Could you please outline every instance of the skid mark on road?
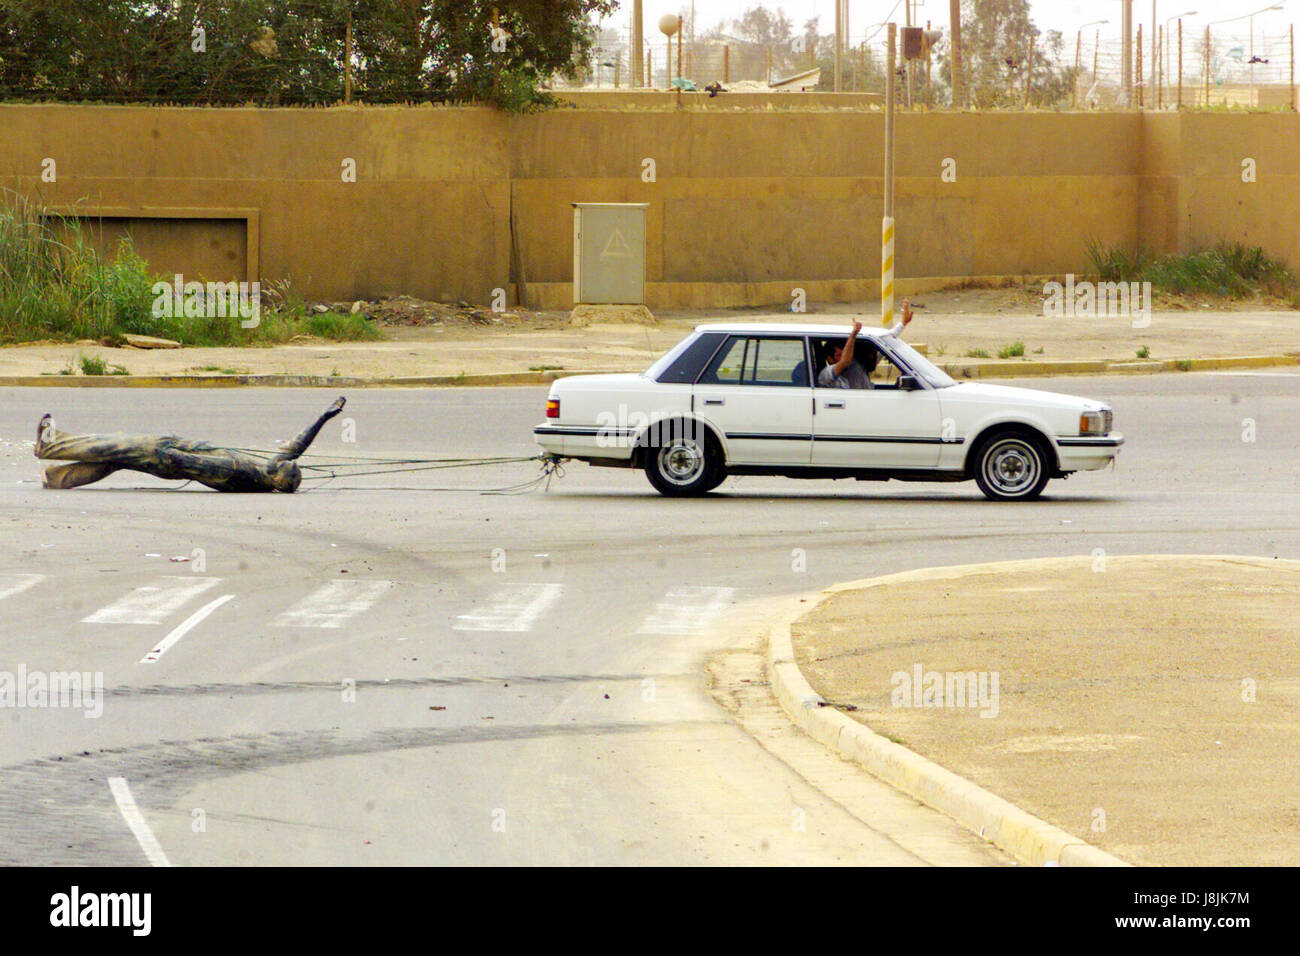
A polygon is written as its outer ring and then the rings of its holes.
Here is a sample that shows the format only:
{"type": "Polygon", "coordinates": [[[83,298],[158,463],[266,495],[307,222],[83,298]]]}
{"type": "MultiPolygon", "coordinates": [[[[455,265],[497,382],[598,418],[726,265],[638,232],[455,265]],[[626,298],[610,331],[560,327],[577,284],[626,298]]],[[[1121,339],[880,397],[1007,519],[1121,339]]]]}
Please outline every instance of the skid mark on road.
{"type": "Polygon", "coordinates": [[[44,579],[44,575],[39,574],[5,573],[0,575],[0,600],[14,596],[34,586],[44,579]]]}
{"type": "Polygon", "coordinates": [[[734,601],[734,589],[726,587],[682,586],[669,591],[661,601],[656,604],[656,608],[642,623],[637,632],[643,634],[688,634],[704,629],[719,617],[734,601]]]}
{"type": "MultiPolygon", "coordinates": [[[[0,790],[0,865],[137,865],[142,844],[132,828],[130,837],[111,808],[120,801],[109,801],[103,782],[107,777],[136,780],[134,803],[163,812],[175,809],[176,800],[203,781],[322,760],[395,751],[556,738],[658,733],[668,729],[713,727],[730,722],[723,717],[717,721],[659,721],[540,725],[395,728],[348,736],[339,731],[291,731],[162,742],[44,757],[0,768],[5,787],[0,790]]],[[[267,806],[276,807],[274,795],[267,795],[267,806]]]]}
{"type": "Polygon", "coordinates": [[[333,581],[320,588],[280,615],[274,623],[280,626],[328,628],[339,628],[351,618],[366,611],[376,603],[380,597],[394,586],[391,580],[349,580],[345,581],[333,581]]]}
{"type": "Polygon", "coordinates": [[[458,616],[454,628],[458,630],[523,632],[531,629],[533,625],[561,596],[563,589],[560,584],[526,584],[504,588],[494,593],[485,606],[458,616]]]}
{"type": "Polygon", "coordinates": [[[221,578],[165,577],[152,584],[134,589],[124,597],[84,618],[82,623],[157,625],[192,599],[220,583],[221,578]]]}
{"type": "MultiPolygon", "coordinates": [[[[520,685],[556,685],[589,683],[612,684],[623,682],[642,682],[646,680],[690,679],[691,673],[651,673],[640,672],[624,674],[570,674],[536,675],[458,676],[422,678],[391,678],[358,680],[352,685],[356,690],[369,689],[393,691],[446,687],[520,685]]],[[[341,688],[340,681],[296,681],[292,682],[219,683],[177,685],[119,686],[105,689],[104,695],[112,698],[200,696],[208,694],[226,697],[232,696],[321,691],[337,694],[341,688]]]]}

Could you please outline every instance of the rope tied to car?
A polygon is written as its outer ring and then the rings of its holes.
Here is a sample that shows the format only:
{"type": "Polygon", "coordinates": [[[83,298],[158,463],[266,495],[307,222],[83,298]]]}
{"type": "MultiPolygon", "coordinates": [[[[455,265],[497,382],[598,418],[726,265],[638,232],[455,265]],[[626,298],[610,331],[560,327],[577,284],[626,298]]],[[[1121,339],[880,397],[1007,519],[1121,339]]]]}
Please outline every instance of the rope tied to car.
{"type": "MultiPolygon", "coordinates": [[[[316,481],[327,483],[341,477],[355,477],[427,471],[486,467],[534,462],[539,463],[539,473],[532,478],[496,488],[480,489],[457,487],[422,488],[418,490],[455,491],[477,491],[486,495],[527,493],[537,489],[548,490],[552,479],[565,476],[561,459],[549,454],[455,458],[397,458],[350,456],[333,456],[305,454],[298,459],[303,474],[303,482],[316,481]]],[[[280,454],[270,449],[235,448],[240,452],[269,461],[280,454]]]]}

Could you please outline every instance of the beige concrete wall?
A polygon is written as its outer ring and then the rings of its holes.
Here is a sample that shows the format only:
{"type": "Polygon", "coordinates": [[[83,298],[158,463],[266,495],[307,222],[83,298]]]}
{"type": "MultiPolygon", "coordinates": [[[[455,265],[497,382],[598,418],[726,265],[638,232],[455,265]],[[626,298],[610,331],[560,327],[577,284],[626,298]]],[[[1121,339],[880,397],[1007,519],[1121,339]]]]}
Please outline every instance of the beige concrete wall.
{"type": "MultiPolygon", "coordinates": [[[[436,298],[488,300],[492,289],[509,281],[509,181],[506,116],[490,109],[215,109],[0,105],[0,183],[29,193],[54,206],[94,217],[109,208],[117,218],[148,219],[155,211],[174,219],[180,209],[197,218],[228,218],[235,209],[255,209],[260,221],[260,259],[256,269],[263,282],[287,277],[314,297],[339,298],[405,293],[436,298]],[[42,161],[54,159],[56,182],[41,181],[42,161]],[[343,160],[355,160],[357,182],[342,181],[343,160]]],[[[185,227],[175,224],[176,246],[188,243],[185,227]]],[[[172,269],[177,256],[168,253],[165,269],[172,269]]],[[[188,272],[207,265],[197,260],[188,272]]]]}
{"type": "MultiPolygon", "coordinates": [[[[483,108],[194,109],[0,105],[0,179],[52,205],[127,223],[158,271],[199,274],[245,246],[230,278],[289,279],[310,297],[340,299],[401,293],[480,302],[520,281],[530,304],[564,305],[572,275],[572,202],[647,202],[647,286],[651,306],[720,306],[786,302],[799,287],[814,301],[873,295],[878,278],[884,127],[881,112],[867,109],[566,108],[529,116],[508,116],[483,108]],[[57,162],[57,182],[41,182],[42,160],[57,162]],[[342,182],[341,162],[356,162],[357,182],[342,182]],[[641,178],[646,159],[655,160],[654,182],[641,178]]],[[[1188,249],[1229,237],[1259,245],[1300,268],[1300,118],[1293,114],[1115,113],[902,113],[898,119],[896,216],[899,279],[1087,272],[1086,240],[1137,245],[1158,252],[1188,249]],[[1240,183],[1240,160],[1249,154],[1257,161],[1258,183],[1240,183]],[[955,162],[956,181],[942,180],[945,160],[955,162]]]]}

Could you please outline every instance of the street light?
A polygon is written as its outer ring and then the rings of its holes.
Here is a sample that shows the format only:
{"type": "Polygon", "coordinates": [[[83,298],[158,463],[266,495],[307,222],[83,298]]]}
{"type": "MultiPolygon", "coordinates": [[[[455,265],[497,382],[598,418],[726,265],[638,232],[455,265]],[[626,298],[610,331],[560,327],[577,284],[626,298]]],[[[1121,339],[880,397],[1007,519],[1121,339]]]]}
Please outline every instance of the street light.
{"type": "MultiPolygon", "coordinates": [[[[1080,72],[1081,42],[1082,30],[1088,27],[1109,24],[1108,18],[1084,24],[1078,28],[1076,43],[1075,80],[1074,82],[1073,101],[1072,108],[1077,108],[1078,81],[1080,72]]],[[[1094,83],[1096,82],[1096,78],[1094,74],[1094,83]]]]}
{"type": "MultiPolygon", "coordinates": [[[[1191,10],[1168,18],[1164,21],[1165,47],[1164,54],[1164,68],[1163,72],[1167,77],[1170,72],[1170,48],[1169,25],[1172,21],[1195,15],[1199,12],[1195,10],[1191,10]]],[[[1163,91],[1163,82],[1160,89],[1163,91]]]]}
{"type": "MultiPolygon", "coordinates": [[[[1268,12],[1282,10],[1284,3],[1278,3],[1242,16],[1215,21],[1207,25],[1207,38],[1209,31],[1209,26],[1238,21],[1242,19],[1249,19],[1250,37],[1250,84],[1251,88],[1250,101],[1251,108],[1255,106],[1254,54],[1253,45],[1253,20],[1255,16],[1268,12]]],[[[1209,56],[1208,43],[1207,41],[1207,61],[1209,56]]]]}

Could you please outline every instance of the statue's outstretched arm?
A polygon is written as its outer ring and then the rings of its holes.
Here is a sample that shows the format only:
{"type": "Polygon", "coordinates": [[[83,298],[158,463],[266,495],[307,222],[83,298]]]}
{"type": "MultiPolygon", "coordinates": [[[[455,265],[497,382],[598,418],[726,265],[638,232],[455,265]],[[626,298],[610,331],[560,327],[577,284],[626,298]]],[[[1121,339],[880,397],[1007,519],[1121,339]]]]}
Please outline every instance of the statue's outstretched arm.
{"type": "Polygon", "coordinates": [[[345,397],[339,397],[319,419],[306,429],[283,449],[272,461],[280,461],[293,460],[301,456],[311,444],[326,423],[341,412],[346,402],[345,397]]]}

